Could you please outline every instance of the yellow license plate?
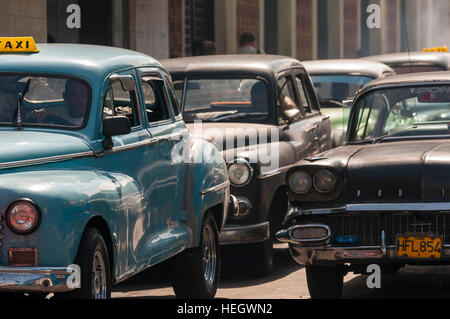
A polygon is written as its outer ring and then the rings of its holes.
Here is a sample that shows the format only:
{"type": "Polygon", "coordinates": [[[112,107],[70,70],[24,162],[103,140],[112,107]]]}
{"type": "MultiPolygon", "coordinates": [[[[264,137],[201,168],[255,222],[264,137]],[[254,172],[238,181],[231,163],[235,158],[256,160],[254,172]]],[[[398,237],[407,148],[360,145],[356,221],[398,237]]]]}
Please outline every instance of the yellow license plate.
{"type": "Polygon", "coordinates": [[[401,235],[397,235],[396,245],[398,257],[421,258],[440,258],[442,249],[442,237],[433,236],[401,235]]]}

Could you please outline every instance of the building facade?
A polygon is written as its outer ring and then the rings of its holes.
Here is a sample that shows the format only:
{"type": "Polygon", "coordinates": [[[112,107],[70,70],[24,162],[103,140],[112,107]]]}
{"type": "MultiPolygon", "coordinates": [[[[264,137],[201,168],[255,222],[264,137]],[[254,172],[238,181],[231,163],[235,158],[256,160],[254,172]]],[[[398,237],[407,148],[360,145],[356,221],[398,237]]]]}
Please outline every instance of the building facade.
{"type": "Polygon", "coordinates": [[[259,47],[267,53],[292,56],[302,60],[332,58],[346,58],[409,50],[420,50],[424,47],[450,45],[450,2],[446,0],[94,0],[0,0],[0,36],[33,35],[38,42],[69,42],[107,45],[128,48],[149,54],[157,58],[191,56],[194,43],[199,40],[213,40],[218,54],[234,53],[237,49],[239,37],[242,32],[249,31],[255,34],[259,47]],[[73,4],[79,7],[78,16],[73,4]]]}

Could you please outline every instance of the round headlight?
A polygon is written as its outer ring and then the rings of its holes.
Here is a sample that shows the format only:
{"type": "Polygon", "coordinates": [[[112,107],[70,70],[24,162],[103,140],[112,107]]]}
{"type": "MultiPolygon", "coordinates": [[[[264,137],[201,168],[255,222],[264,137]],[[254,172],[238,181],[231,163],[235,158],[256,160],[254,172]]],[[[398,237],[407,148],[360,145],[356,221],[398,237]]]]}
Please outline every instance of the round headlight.
{"type": "Polygon", "coordinates": [[[250,180],[253,174],[253,170],[249,163],[244,159],[237,159],[232,163],[228,165],[228,176],[229,174],[230,183],[234,186],[240,187],[244,186],[249,183],[250,180]]]}
{"type": "Polygon", "coordinates": [[[39,223],[39,212],[36,206],[32,203],[28,201],[24,200],[19,200],[10,206],[6,213],[6,221],[9,228],[14,232],[18,234],[26,234],[30,233],[36,229],[39,223]]]}
{"type": "Polygon", "coordinates": [[[337,180],[335,174],[328,170],[322,170],[317,172],[314,176],[313,183],[314,187],[318,192],[322,193],[326,193],[330,192],[335,188],[337,180]]]}
{"type": "Polygon", "coordinates": [[[307,172],[301,171],[297,171],[290,175],[289,180],[289,186],[292,191],[299,194],[304,194],[308,192],[311,189],[312,185],[312,181],[311,177],[307,172]]]}

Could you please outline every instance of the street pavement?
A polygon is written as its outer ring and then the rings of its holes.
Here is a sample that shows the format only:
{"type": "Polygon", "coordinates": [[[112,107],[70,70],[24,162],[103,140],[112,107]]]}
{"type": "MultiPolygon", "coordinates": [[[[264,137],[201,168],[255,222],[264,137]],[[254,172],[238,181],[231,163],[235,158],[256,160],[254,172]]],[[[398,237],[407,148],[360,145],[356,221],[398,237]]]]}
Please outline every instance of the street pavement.
{"type": "MultiPolygon", "coordinates": [[[[227,247],[223,254],[223,268],[222,279],[215,298],[241,299],[309,299],[305,269],[293,262],[286,244],[277,244],[275,248],[275,272],[272,276],[263,277],[257,276],[251,266],[251,261],[248,253],[243,248],[227,247]]],[[[368,289],[366,282],[368,277],[364,275],[356,275],[350,273],[344,277],[344,299],[365,299],[428,298],[450,298],[450,266],[406,266],[396,275],[387,275],[381,277],[381,288],[368,289]]],[[[146,271],[113,288],[112,298],[136,299],[153,298],[176,298],[170,284],[169,276],[162,265],[146,271]]]]}

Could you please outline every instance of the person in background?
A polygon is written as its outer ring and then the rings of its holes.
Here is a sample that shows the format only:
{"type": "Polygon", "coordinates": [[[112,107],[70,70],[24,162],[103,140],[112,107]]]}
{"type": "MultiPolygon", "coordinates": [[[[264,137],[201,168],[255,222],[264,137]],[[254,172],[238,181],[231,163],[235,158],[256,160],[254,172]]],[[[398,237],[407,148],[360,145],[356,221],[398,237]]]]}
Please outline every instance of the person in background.
{"type": "Polygon", "coordinates": [[[213,55],[217,54],[216,53],[216,48],[214,42],[213,42],[209,40],[199,40],[201,41],[196,41],[193,43],[192,54],[194,56],[213,55]]]}
{"type": "Polygon", "coordinates": [[[260,54],[265,53],[257,47],[257,45],[256,38],[254,34],[250,32],[245,32],[241,34],[239,42],[239,47],[237,51],[235,52],[238,54],[260,54]]]}

